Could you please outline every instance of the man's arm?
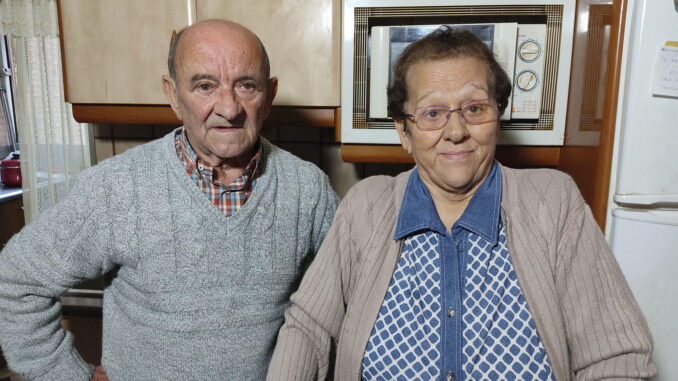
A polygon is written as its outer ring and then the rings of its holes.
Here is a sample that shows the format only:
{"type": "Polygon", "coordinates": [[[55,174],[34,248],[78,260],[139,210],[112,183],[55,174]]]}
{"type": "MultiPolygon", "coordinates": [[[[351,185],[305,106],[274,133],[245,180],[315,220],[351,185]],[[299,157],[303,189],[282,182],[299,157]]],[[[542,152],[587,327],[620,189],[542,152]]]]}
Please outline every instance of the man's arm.
{"type": "Polygon", "coordinates": [[[101,217],[106,215],[104,201],[105,187],[100,183],[88,188],[80,182],[66,199],[47,211],[11,239],[0,254],[0,342],[10,367],[26,378],[33,380],[89,380],[95,367],[85,363],[73,346],[73,336],[61,328],[61,305],[56,297],[83,280],[93,278],[110,269],[113,265],[104,260],[108,233],[104,226],[106,222],[101,217]]]}
{"type": "Polygon", "coordinates": [[[313,241],[312,245],[314,253],[317,253],[326,235],[329,230],[333,220],[335,212],[339,203],[339,199],[332,187],[327,176],[323,173],[321,173],[319,181],[320,186],[318,202],[314,210],[313,233],[313,241]]]}

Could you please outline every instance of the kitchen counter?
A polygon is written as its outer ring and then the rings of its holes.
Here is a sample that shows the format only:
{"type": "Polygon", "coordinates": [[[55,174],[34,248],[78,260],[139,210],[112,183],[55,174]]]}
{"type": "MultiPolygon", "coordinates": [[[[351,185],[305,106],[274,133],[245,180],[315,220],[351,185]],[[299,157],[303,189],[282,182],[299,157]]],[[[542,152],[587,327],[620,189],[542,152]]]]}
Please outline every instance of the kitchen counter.
{"type": "Polygon", "coordinates": [[[25,217],[24,218],[22,191],[22,187],[7,187],[0,183],[0,223],[2,224],[2,228],[0,228],[0,249],[2,249],[7,241],[16,233],[22,229],[24,225],[25,217]]]}
{"type": "Polygon", "coordinates": [[[15,199],[21,197],[23,192],[21,187],[10,187],[0,183],[0,203],[15,199]]]}

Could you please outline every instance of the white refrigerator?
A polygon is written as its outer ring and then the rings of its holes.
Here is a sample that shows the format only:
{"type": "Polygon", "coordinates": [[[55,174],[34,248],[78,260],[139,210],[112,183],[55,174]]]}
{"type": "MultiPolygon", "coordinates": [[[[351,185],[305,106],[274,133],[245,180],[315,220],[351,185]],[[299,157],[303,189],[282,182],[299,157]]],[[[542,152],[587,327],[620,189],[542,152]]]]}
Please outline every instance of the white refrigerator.
{"type": "Polygon", "coordinates": [[[678,380],[678,253],[678,0],[628,0],[619,96],[606,231],[612,249],[650,326],[655,344],[654,358],[659,374],[655,380],[678,380]]]}

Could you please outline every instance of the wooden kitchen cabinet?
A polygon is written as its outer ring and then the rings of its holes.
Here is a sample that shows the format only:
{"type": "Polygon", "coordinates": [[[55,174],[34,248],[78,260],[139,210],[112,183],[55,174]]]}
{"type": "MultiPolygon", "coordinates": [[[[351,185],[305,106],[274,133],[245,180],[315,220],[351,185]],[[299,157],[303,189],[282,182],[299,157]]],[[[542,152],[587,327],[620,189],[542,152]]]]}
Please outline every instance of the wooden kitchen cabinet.
{"type": "Polygon", "coordinates": [[[169,105],[161,89],[161,75],[167,73],[167,56],[172,33],[188,25],[189,19],[198,21],[213,18],[226,18],[243,24],[258,34],[267,48],[271,62],[271,73],[279,78],[279,90],[274,105],[295,106],[338,107],[340,103],[340,30],[341,1],[337,0],[222,1],[218,0],[146,0],[142,1],[122,0],[59,0],[60,21],[66,100],[75,105],[169,105]]]}
{"type": "Polygon", "coordinates": [[[66,100],[74,104],[168,104],[161,87],[161,75],[167,72],[167,56],[173,30],[178,30],[188,25],[189,10],[186,0],[146,0],[142,1],[122,0],[59,0],[62,54],[66,100]]]}
{"type": "Polygon", "coordinates": [[[278,94],[273,105],[336,107],[340,105],[341,13],[341,0],[285,0],[263,1],[237,0],[226,1],[220,0],[196,0],[197,21],[213,18],[225,18],[238,22],[255,32],[265,45],[271,61],[271,75],[279,78],[278,94]]]}

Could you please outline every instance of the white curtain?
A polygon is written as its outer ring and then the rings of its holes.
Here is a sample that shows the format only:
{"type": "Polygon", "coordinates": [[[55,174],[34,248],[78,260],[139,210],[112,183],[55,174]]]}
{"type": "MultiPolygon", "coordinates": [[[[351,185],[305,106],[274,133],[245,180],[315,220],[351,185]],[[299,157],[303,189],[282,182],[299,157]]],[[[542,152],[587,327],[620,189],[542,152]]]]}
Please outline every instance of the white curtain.
{"type": "Polygon", "coordinates": [[[57,9],[56,0],[0,0],[0,33],[9,37],[14,59],[15,109],[21,160],[21,168],[23,184],[23,196],[26,224],[40,213],[55,204],[67,194],[78,173],[90,165],[88,125],[79,123],[73,120],[71,106],[64,101],[57,9]]]}

